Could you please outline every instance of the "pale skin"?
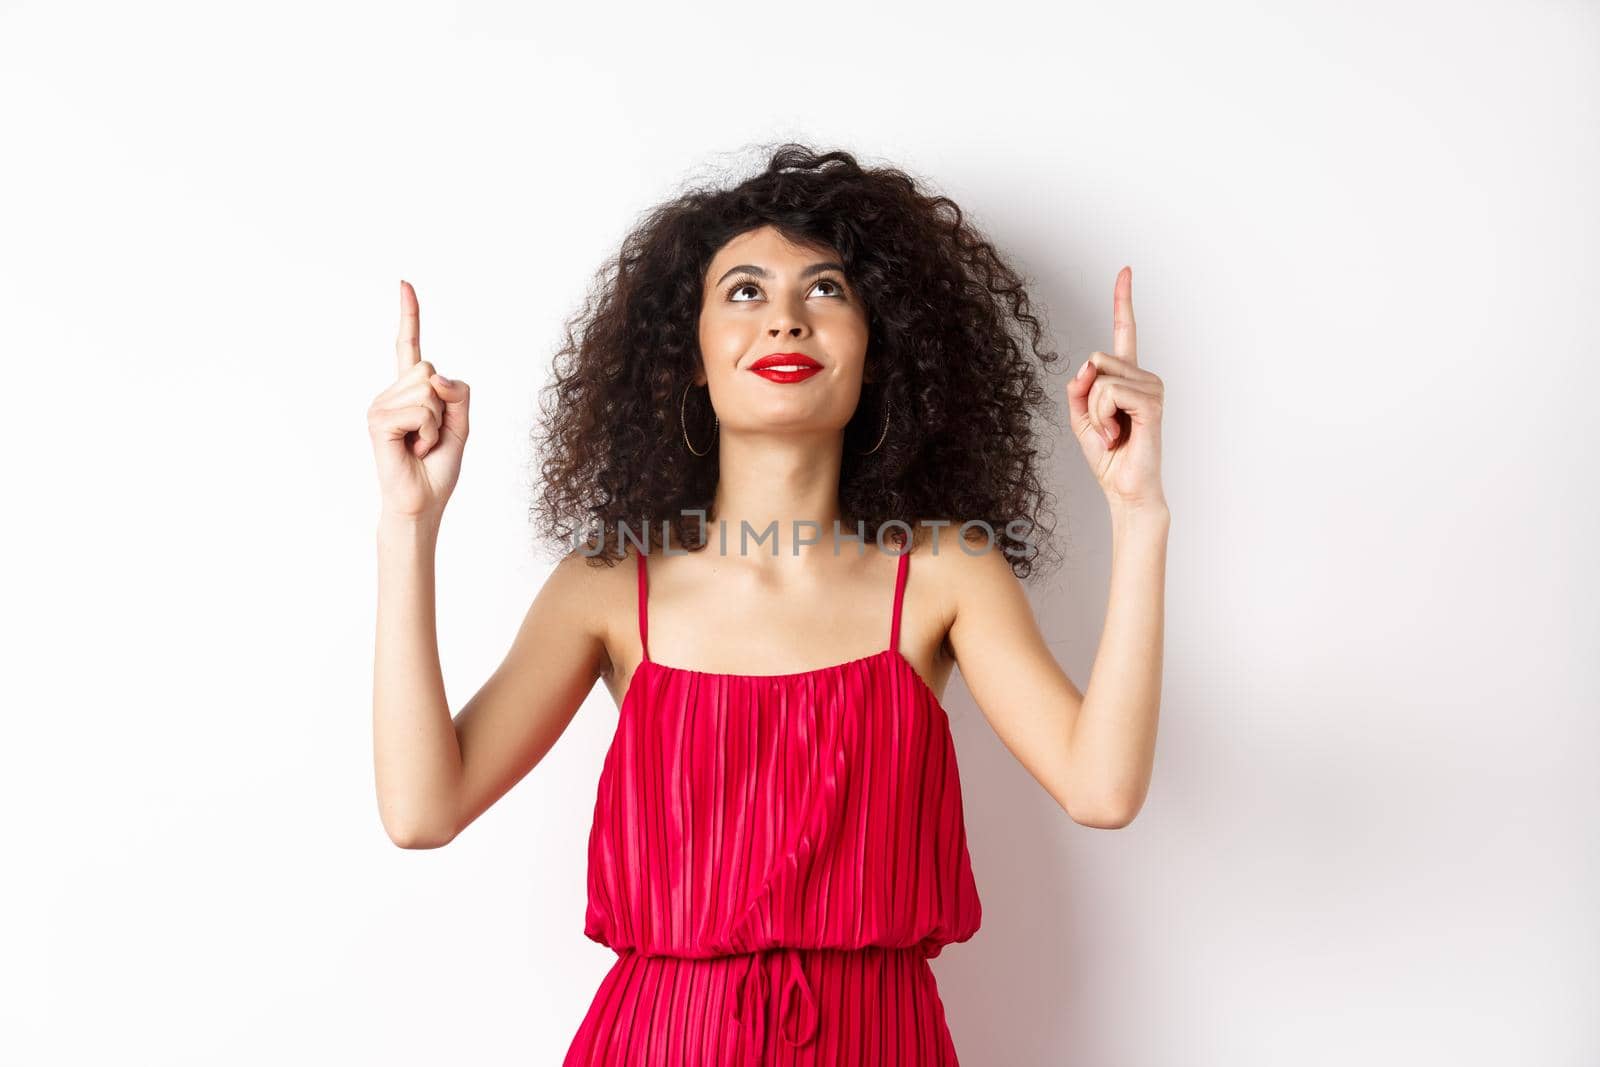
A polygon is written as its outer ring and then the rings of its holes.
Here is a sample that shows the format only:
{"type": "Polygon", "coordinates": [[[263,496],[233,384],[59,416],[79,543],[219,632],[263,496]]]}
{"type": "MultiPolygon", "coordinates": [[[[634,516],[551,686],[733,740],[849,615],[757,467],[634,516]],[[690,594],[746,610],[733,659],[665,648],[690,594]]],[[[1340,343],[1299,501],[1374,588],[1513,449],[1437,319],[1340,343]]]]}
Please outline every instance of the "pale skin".
{"type": "MultiPolygon", "coordinates": [[[[815,268],[839,258],[826,248],[792,246],[766,227],[740,235],[719,251],[706,272],[698,335],[704,363],[695,384],[707,386],[721,425],[701,428],[694,448],[718,447],[722,469],[712,514],[727,523],[728,545],[680,555],[652,554],[649,564],[649,654],[657,663],[719,673],[780,674],[810,670],[876,653],[888,645],[896,560],[890,549],[832,548],[844,430],[868,382],[866,312],[841,268],[815,268]],[[750,371],[749,364],[771,352],[805,352],[825,368],[802,383],[776,384],[750,371]],[[772,525],[778,541],[739,551],[741,522],[760,532],[772,525]],[[743,264],[762,268],[764,277],[728,271],[743,264]],[[799,521],[798,536],[822,539],[792,550],[799,521]]],[[[642,657],[637,621],[636,563],[593,568],[575,551],[560,561],[537,592],[500,666],[452,719],[446,700],[435,635],[433,564],[440,517],[457,478],[468,429],[469,387],[443,378],[421,356],[417,296],[402,282],[397,378],[368,408],[383,497],[379,523],[379,592],[374,674],[375,766],[380,815],[391,840],[405,848],[445,845],[534,768],[557,742],[598,679],[620,706],[642,657]]],[[[1162,380],[1138,364],[1129,269],[1114,282],[1112,352],[1093,352],[1067,388],[1071,427],[1110,507],[1113,553],[1106,619],[1087,687],[1080,693],[1047,646],[1019,580],[1000,551],[963,552],[951,527],[918,533],[905,592],[898,650],[940,699],[957,665],[975,702],[1006,747],[1074,821],[1096,829],[1125,827],[1143,805],[1152,774],[1162,671],[1165,549],[1170,517],[1159,479],[1162,380]]]]}

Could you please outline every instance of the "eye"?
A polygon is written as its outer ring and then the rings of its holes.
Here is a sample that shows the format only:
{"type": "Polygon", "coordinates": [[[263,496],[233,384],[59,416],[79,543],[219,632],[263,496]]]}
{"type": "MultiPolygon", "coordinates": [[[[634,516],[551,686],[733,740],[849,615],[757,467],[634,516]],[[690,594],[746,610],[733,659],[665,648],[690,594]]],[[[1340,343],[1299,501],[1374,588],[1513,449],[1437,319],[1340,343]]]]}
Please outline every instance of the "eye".
{"type": "MultiPolygon", "coordinates": [[[[759,283],[751,279],[744,279],[735,282],[726,292],[727,298],[732,302],[752,302],[738,299],[737,294],[741,291],[747,289],[760,289],[759,283]]],[[[818,285],[828,285],[832,287],[833,292],[826,294],[840,299],[846,299],[845,289],[842,282],[831,276],[818,277],[812,288],[818,285]]]]}

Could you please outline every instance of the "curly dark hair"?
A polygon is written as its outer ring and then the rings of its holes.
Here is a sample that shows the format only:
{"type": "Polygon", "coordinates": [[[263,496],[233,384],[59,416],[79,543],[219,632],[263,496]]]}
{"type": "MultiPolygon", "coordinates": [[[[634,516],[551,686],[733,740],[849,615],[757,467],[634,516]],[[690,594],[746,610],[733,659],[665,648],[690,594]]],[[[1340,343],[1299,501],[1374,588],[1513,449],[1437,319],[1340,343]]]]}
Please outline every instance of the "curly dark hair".
{"type": "MultiPolygon", "coordinates": [[[[919,541],[931,536],[925,521],[986,521],[1018,578],[1026,578],[1054,534],[1048,512],[1054,499],[1039,479],[1039,424],[1055,412],[1042,373],[1059,354],[1040,345],[1048,333],[1031,307],[1024,280],[949,198],[924,191],[901,168],[864,168],[850,152],[785,143],[774,148],[763,170],[731,187],[692,187],[648,211],[622,244],[616,260],[601,267],[582,310],[568,321],[534,436],[539,480],[531,517],[551,544],[566,552],[581,544],[594,562],[625,559],[621,524],[648,544],[665,522],[678,546],[697,551],[701,508],[709,524],[719,469],[717,449],[698,457],[684,447],[678,402],[700,365],[698,330],[705,273],[718,249],[739,234],[769,225],[796,245],[833,248],[868,310],[868,366],[876,376],[846,429],[838,501],[846,532],[863,522],[870,540],[886,521],[904,521],[919,541]],[[882,431],[885,400],[895,414],[880,447],[865,456],[882,431]]],[[[701,412],[688,430],[701,443],[711,438],[711,412],[701,412]]]]}

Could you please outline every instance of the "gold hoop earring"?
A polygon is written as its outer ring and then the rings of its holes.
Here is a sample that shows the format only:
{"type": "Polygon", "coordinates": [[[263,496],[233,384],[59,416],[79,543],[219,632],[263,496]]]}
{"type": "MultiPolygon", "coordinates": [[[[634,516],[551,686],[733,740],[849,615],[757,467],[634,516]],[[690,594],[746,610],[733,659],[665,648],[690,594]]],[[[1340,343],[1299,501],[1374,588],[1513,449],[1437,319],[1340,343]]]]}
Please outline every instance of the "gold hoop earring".
{"type": "Polygon", "coordinates": [[[892,402],[885,398],[884,405],[884,412],[883,427],[878,440],[871,449],[856,452],[860,455],[869,455],[875,453],[886,438],[887,431],[889,426],[890,414],[893,408],[892,402]]]}
{"type": "MultiPolygon", "coordinates": [[[[701,457],[709,453],[710,445],[703,451],[696,451],[690,442],[686,426],[685,406],[688,390],[695,383],[691,382],[686,385],[680,400],[680,426],[685,444],[691,454],[701,457]]],[[[713,440],[714,440],[720,424],[715,412],[713,416],[714,426],[713,440]]]]}

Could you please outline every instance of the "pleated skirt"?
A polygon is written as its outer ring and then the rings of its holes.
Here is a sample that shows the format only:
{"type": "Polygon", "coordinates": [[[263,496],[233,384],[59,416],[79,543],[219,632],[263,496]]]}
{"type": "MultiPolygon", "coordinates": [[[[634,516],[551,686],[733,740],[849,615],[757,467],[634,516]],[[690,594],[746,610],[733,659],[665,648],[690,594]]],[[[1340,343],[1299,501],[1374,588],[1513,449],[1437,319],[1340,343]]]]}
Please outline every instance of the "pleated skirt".
{"type": "Polygon", "coordinates": [[[563,1067],[764,1067],[768,1065],[844,1065],[848,1067],[929,1067],[958,1064],[933,972],[922,949],[869,947],[853,949],[778,948],[757,953],[700,958],[623,952],[605,976],[563,1062],[563,1067]]]}

